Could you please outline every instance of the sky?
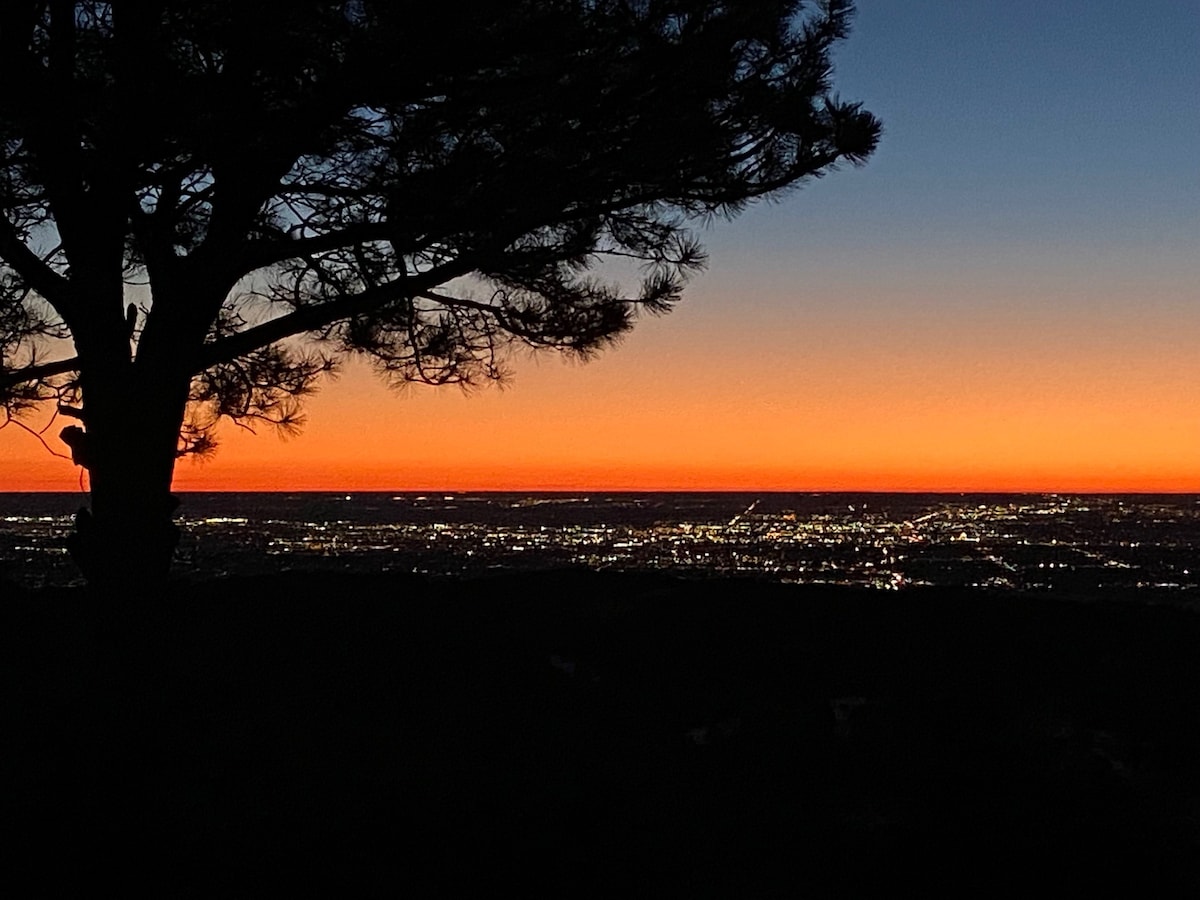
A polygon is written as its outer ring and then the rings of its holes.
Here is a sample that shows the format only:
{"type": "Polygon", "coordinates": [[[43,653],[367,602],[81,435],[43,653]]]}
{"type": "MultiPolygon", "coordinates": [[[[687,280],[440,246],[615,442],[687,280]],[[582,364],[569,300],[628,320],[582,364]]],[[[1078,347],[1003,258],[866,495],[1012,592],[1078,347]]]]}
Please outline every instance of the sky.
{"type": "MultiPolygon", "coordinates": [[[[180,463],[174,484],[178,490],[675,490],[1200,491],[1200,4],[1194,0],[859,0],[855,30],[836,55],[835,85],[842,98],[859,100],[886,125],[880,148],[865,168],[845,168],[728,222],[701,229],[710,261],[671,316],[645,319],[618,347],[585,364],[550,356],[517,355],[506,388],[389,390],[364,366],[350,366],[307,404],[308,425],[295,439],[225,427],[215,459],[180,463]]],[[[49,454],[32,436],[11,427],[0,432],[0,490],[77,490],[80,470],[49,454]]]]}

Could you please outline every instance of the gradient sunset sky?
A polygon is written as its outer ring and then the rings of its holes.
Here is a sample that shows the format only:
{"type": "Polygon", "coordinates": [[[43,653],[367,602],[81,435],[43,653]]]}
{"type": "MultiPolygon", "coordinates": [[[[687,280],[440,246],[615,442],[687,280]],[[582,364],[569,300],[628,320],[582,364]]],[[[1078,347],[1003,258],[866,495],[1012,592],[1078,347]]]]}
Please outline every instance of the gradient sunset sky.
{"type": "MultiPolygon", "coordinates": [[[[843,98],[860,100],[886,124],[880,149],[864,169],[844,169],[770,204],[702,231],[711,262],[670,317],[644,320],[620,346],[584,365],[549,356],[517,356],[508,388],[389,391],[366,367],[351,367],[309,402],[305,432],[291,440],[224,427],[215,459],[179,465],[178,490],[633,489],[1200,491],[1200,4],[1194,0],[859,0],[855,30],[838,52],[835,82],[843,98]]],[[[16,427],[0,431],[0,490],[76,490],[80,472],[16,427]]],[[[61,450],[55,424],[46,439],[61,450]]]]}

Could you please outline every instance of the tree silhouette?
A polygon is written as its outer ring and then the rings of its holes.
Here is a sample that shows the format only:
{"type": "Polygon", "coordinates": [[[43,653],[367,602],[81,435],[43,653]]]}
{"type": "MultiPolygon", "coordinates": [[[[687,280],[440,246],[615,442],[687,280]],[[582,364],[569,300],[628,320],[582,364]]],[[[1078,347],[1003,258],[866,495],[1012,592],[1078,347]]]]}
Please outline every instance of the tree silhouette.
{"type": "Polygon", "coordinates": [[[72,552],[94,584],[120,584],[165,574],[174,542],[170,488],[176,458],[211,450],[218,419],[296,426],[299,400],[346,353],[366,354],[395,382],[462,383],[498,378],[511,342],[588,355],[630,328],[639,311],[666,312],[704,255],[686,225],[699,218],[735,214],[754,198],[773,196],[844,161],[860,163],[873,151],[881,128],[873,115],[831,94],[830,49],[848,32],[849,0],[533,0],[486,4],[305,0],[290,2],[48,2],[4,3],[0,19],[0,175],[0,397],[10,422],[45,402],[79,421],[61,434],[90,478],[91,510],[80,514],[72,552]],[[605,259],[634,260],[644,268],[642,283],[629,293],[593,274],[605,259]]]}

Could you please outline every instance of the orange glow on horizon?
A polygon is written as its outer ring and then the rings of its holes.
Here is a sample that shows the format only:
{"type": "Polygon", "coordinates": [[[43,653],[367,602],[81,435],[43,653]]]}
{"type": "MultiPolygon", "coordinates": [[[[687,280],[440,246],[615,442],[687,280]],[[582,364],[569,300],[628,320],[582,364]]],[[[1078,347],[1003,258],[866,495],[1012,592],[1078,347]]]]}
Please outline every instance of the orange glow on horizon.
{"type": "MultiPolygon", "coordinates": [[[[590,367],[543,372],[539,384],[469,396],[426,390],[398,399],[364,376],[332,385],[310,406],[310,423],[299,437],[290,440],[223,427],[215,459],[178,463],[174,488],[180,491],[407,491],[528,490],[659,491],[1200,492],[1200,412],[1190,420],[1132,398],[1105,394],[1101,403],[1069,390],[1061,401],[1029,394],[1010,400],[996,394],[966,405],[952,397],[912,399],[907,403],[884,384],[858,386],[858,408],[828,404],[818,390],[762,391],[754,403],[739,403],[737,396],[706,395],[702,385],[671,400],[651,397],[613,409],[589,391],[574,399],[566,382],[591,378],[590,367]]],[[[11,428],[0,434],[0,490],[79,490],[79,469],[50,455],[30,436],[11,428]]]]}
{"type": "MultiPolygon", "coordinates": [[[[1027,473],[972,471],[934,471],[786,472],[765,470],[572,468],[487,470],[431,465],[409,467],[402,475],[391,469],[348,469],[333,465],[307,465],[301,473],[258,464],[229,466],[215,477],[181,467],[173,484],[176,492],[432,492],[436,493],[545,491],[644,492],[677,491],[716,492],[1080,493],[1089,494],[1120,493],[1200,493],[1200,479],[1193,472],[1076,472],[1069,475],[1051,471],[1027,473]]],[[[81,487],[77,469],[64,472],[56,463],[55,469],[14,480],[0,480],[0,492],[44,491],[69,493],[87,489],[86,478],[81,487]]]]}
{"type": "MultiPolygon", "coordinates": [[[[297,492],[310,491],[453,492],[476,491],[621,491],[782,492],[1057,493],[1200,493],[1200,474],[1180,466],[1155,469],[1098,465],[1094,468],[1059,469],[1051,465],[1008,470],[978,466],[874,469],[797,466],[789,469],[741,466],[581,465],[506,466],[421,462],[401,466],[370,464],[352,466],[340,461],[231,461],[224,463],[179,464],[173,486],[176,491],[258,491],[297,492]]],[[[71,464],[52,458],[45,461],[9,456],[0,465],[0,492],[43,491],[73,492],[86,489],[87,482],[71,464]]]]}
{"type": "MultiPolygon", "coordinates": [[[[307,403],[308,423],[299,437],[287,440],[224,426],[214,460],[178,464],[174,489],[181,491],[458,491],[507,490],[634,491],[1200,492],[1200,352],[1175,318],[1153,318],[1134,308],[1078,321],[1054,312],[973,309],[956,320],[946,313],[876,314],[855,324],[781,303],[768,314],[740,318],[736,305],[723,302],[641,324],[624,345],[583,366],[549,357],[515,360],[516,380],[510,389],[484,388],[472,394],[418,387],[398,397],[361,365],[353,365],[307,403]]],[[[0,431],[0,491],[78,491],[80,470],[48,453],[31,435],[12,426],[0,431]]],[[[837,298],[818,298],[817,308],[834,308],[837,298]]],[[[45,436],[57,448],[57,424],[45,436]]]]}

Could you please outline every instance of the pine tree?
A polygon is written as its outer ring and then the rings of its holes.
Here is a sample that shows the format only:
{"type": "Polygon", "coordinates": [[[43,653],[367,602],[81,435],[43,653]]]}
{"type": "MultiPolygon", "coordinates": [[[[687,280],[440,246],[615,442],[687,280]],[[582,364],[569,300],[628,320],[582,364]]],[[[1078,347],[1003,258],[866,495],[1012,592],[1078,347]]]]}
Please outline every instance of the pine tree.
{"type": "Polygon", "coordinates": [[[832,94],[830,49],[847,34],[852,4],[841,0],[551,0],[481,4],[311,0],[288,2],[51,2],[5,3],[0,21],[0,181],[0,396],[9,422],[46,402],[79,421],[61,433],[90,480],[91,509],[80,514],[72,551],[92,583],[119,586],[165,575],[175,543],[171,476],[178,457],[212,450],[212,428],[221,418],[296,427],[300,399],[347,354],[365,354],[394,382],[469,383],[499,378],[511,342],[589,355],[628,330],[641,312],[664,313],[679,299],[685,279],[705,258],[687,224],[716,215],[733,216],[755,198],[775,196],[844,162],[861,163],[875,148],[881,125],[872,115],[832,94]],[[640,262],[646,277],[630,291],[596,276],[597,263],[616,258],[640,262]],[[132,283],[149,299],[130,303],[132,283]]]}

